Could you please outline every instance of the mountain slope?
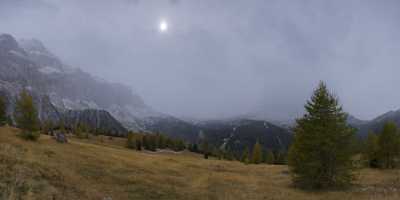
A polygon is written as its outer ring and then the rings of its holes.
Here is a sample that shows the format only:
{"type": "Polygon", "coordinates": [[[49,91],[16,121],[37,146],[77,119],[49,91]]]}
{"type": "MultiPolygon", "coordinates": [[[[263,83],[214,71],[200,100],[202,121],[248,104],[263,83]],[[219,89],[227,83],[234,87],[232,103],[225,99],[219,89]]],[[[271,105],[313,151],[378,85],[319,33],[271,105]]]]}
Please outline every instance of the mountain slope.
{"type": "Polygon", "coordinates": [[[357,118],[352,115],[348,115],[347,122],[350,125],[354,127],[359,127],[363,125],[368,123],[370,121],[362,120],[361,120],[357,118]]]}
{"type": "Polygon", "coordinates": [[[228,120],[222,121],[220,120],[203,122],[200,125],[203,134],[206,140],[207,140],[216,146],[240,154],[247,147],[252,148],[257,141],[263,146],[264,150],[286,151],[291,143],[293,136],[291,132],[284,128],[279,127],[266,121],[242,119],[237,119],[233,120],[228,120]]]}
{"type": "Polygon", "coordinates": [[[400,110],[395,110],[397,111],[390,111],[379,116],[372,120],[358,126],[359,131],[358,132],[360,136],[364,137],[371,131],[375,132],[376,133],[380,131],[383,127],[385,123],[390,122],[394,122],[399,128],[400,126],[400,110]]]}
{"type": "Polygon", "coordinates": [[[113,118],[109,112],[103,110],[87,109],[85,110],[69,110],[65,112],[64,117],[64,122],[70,126],[75,127],[80,124],[84,124],[89,127],[90,127],[98,133],[96,134],[101,134],[117,136],[124,136],[127,130],[114,118],[113,118]]]}

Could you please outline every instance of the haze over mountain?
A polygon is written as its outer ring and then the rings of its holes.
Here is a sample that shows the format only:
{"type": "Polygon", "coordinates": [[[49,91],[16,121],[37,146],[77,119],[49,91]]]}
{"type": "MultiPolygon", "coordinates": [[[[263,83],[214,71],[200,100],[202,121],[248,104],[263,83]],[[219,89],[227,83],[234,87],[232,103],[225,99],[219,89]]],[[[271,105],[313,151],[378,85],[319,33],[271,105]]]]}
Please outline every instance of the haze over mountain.
{"type": "Polygon", "coordinates": [[[0,32],[13,34],[18,38],[35,38],[43,41],[50,50],[71,66],[79,66],[85,71],[109,81],[123,83],[130,86],[143,98],[145,102],[156,110],[177,116],[186,116],[192,118],[217,118],[256,113],[263,118],[281,120],[292,119],[302,113],[304,103],[319,80],[324,80],[340,98],[345,110],[362,119],[371,119],[389,110],[397,110],[400,106],[400,94],[395,92],[398,84],[400,41],[398,36],[399,28],[399,1],[389,0],[382,4],[373,0],[361,1],[357,0],[343,1],[265,1],[261,0],[247,1],[159,1],[154,0],[78,1],[44,0],[38,1],[16,0],[0,1],[0,32]],[[168,30],[160,33],[158,25],[162,19],[168,22],[168,30]]]}
{"type": "MultiPolygon", "coordinates": [[[[187,121],[156,111],[145,103],[140,96],[134,93],[124,85],[105,81],[95,77],[79,69],[66,65],[40,41],[35,39],[22,39],[18,41],[11,35],[3,34],[0,37],[0,94],[6,97],[9,116],[12,116],[17,95],[22,89],[26,89],[33,95],[39,111],[39,117],[42,122],[51,121],[55,124],[64,123],[66,127],[72,128],[80,124],[85,124],[97,133],[118,136],[125,136],[128,130],[157,133],[163,133],[173,137],[184,139],[191,142],[196,142],[206,139],[214,146],[224,149],[229,149],[239,155],[244,149],[258,141],[267,149],[286,150],[292,139],[291,128],[295,121],[265,121],[257,115],[244,115],[235,118],[200,121],[187,121]]],[[[399,111],[391,111],[370,121],[364,121],[350,115],[348,119],[348,123],[359,129],[359,135],[364,136],[370,131],[379,131],[385,122],[392,121],[400,125],[400,116],[399,111]]]]}
{"type": "Polygon", "coordinates": [[[34,39],[22,39],[18,41],[10,34],[0,34],[0,96],[5,97],[8,116],[12,117],[15,109],[15,103],[19,93],[23,90],[28,91],[34,98],[34,102],[37,108],[40,121],[44,124],[51,122],[57,127],[64,126],[70,130],[83,125],[95,133],[114,136],[126,136],[128,131],[165,134],[171,137],[183,139],[187,142],[197,143],[205,139],[211,144],[222,149],[228,149],[239,155],[247,147],[258,141],[266,148],[282,151],[288,149],[292,136],[287,130],[262,120],[237,119],[196,122],[188,122],[166,114],[158,112],[145,104],[141,98],[124,85],[108,82],[97,78],[77,68],[65,65],[58,57],[48,50],[41,41],[34,39]]]}

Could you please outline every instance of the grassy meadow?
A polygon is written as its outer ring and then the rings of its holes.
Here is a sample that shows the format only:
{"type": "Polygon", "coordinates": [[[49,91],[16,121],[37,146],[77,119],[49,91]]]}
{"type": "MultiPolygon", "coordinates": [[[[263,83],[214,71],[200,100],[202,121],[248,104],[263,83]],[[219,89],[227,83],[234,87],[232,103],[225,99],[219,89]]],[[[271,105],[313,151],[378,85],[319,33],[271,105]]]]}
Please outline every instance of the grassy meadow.
{"type": "Polygon", "coordinates": [[[20,199],[59,200],[66,199],[71,200],[84,199],[103,200],[154,199],[211,200],[216,199],[229,200],[236,199],[307,200],[348,200],[357,199],[396,200],[400,199],[400,170],[381,170],[363,169],[356,172],[357,179],[352,187],[346,190],[315,192],[304,191],[294,188],[291,184],[290,175],[286,166],[263,165],[246,165],[240,162],[224,161],[214,159],[204,160],[201,155],[185,152],[179,153],[167,152],[137,152],[124,147],[125,140],[121,138],[112,138],[101,136],[85,139],[69,138],[69,144],[59,144],[49,136],[43,134],[37,142],[26,141],[16,136],[20,130],[4,126],[0,131],[0,199],[20,199]]]}

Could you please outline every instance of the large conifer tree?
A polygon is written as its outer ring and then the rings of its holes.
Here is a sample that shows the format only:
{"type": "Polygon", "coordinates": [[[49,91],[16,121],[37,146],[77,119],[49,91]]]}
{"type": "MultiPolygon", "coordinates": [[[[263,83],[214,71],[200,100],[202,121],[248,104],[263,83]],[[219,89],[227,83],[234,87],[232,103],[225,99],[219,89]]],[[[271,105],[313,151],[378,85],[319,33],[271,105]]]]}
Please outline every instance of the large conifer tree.
{"type": "Polygon", "coordinates": [[[317,189],[340,186],[345,186],[351,183],[353,177],[352,172],[353,167],[352,160],[353,150],[352,145],[355,131],[346,124],[347,114],[343,112],[342,107],[338,104],[338,99],[329,92],[325,84],[321,82],[309,101],[305,104],[306,113],[302,118],[297,120],[297,125],[295,128],[295,137],[289,153],[289,164],[295,184],[304,188],[317,189]]]}

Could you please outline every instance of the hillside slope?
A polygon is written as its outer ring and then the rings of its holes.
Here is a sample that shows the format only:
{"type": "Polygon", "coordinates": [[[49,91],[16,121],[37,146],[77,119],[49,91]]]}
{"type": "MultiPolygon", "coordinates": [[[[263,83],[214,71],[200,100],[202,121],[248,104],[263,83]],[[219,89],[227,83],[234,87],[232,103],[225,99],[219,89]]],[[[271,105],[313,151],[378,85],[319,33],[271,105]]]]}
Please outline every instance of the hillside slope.
{"type": "Polygon", "coordinates": [[[358,128],[358,132],[360,136],[365,137],[366,137],[369,132],[371,131],[376,133],[380,132],[383,127],[384,127],[385,123],[390,122],[394,122],[399,128],[400,126],[400,110],[395,110],[397,111],[390,111],[381,115],[377,117],[372,120],[366,122],[355,126],[356,127],[358,128]]]}
{"type": "Polygon", "coordinates": [[[23,199],[38,199],[42,200],[61,199],[113,199],[117,200],[132,199],[253,199],[315,200],[320,199],[330,200],[339,199],[383,199],[392,200],[400,198],[400,176],[398,171],[378,171],[366,170],[360,171],[357,184],[350,191],[336,191],[315,193],[301,191],[291,187],[290,177],[285,166],[253,165],[245,165],[241,163],[215,160],[206,160],[195,154],[187,153],[152,153],[131,151],[123,147],[124,139],[120,138],[108,139],[104,137],[87,140],[70,139],[70,144],[59,144],[47,136],[42,136],[38,142],[32,142],[24,141],[17,137],[18,130],[10,128],[0,128],[0,192],[5,200],[9,194],[16,196],[24,194],[23,199]]]}
{"type": "Polygon", "coordinates": [[[266,121],[242,119],[236,119],[232,120],[221,120],[207,121],[199,124],[205,139],[207,140],[215,146],[231,151],[239,156],[240,156],[246,147],[251,148],[258,141],[263,146],[263,150],[286,151],[291,143],[293,135],[290,131],[272,124],[266,121]]]}

